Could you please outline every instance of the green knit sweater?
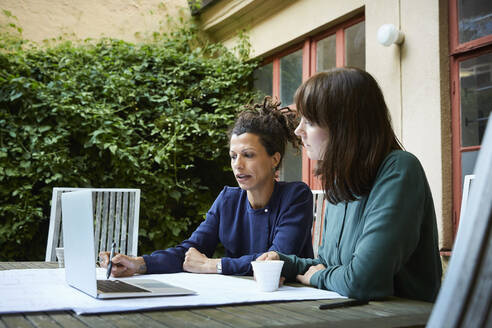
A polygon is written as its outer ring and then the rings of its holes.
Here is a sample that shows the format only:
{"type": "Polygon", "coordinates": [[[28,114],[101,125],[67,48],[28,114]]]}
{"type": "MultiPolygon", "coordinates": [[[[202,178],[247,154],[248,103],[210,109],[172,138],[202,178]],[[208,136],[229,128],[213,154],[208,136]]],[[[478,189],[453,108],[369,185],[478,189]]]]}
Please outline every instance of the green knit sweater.
{"type": "Polygon", "coordinates": [[[327,268],[317,272],[311,277],[310,284],[319,288],[335,291],[342,295],[360,299],[376,299],[392,295],[402,297],[434,302],[439,290],[442,272],[441,262],[438,247],[438,238],[435,212],[431,192],[423,169],[416,157],[406,151],[394,151],[385,158],[379,169],[373,186],[369,194],[349,203],[329,204],[326,209],[322,244],[317,259],[306,259],[291,255],[279,254],[284,262],[283,275],[289,280],[295,280],[297,274],[304,274],[311,265],[322,264],[327,268]]]}

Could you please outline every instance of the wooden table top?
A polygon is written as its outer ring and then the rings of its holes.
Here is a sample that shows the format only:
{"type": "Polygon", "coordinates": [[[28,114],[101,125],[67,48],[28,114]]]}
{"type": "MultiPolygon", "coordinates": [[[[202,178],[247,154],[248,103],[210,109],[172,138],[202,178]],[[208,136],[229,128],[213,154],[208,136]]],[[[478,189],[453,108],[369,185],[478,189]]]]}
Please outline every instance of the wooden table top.
{"type": "MultiPolygon", "coordinates": [[[[0,328],[7,327],[133,327],[137,326],[146,327],[296,327],[342,327],[346,328],[355,327],[424,327],[431,313],[433,304],[424,302],[392,297],[384,301],[372,301],[366,305],[325,310],[320,310],[318,305],[333,302],[339,302],[340,300],[303,301],[250,304],[193,308],[177,310],[158,310],[92,315],[77,315],[70,311],[6,314],[0,314],[0,328]]],[[[58,268],[57,262],[0,262],[0,270],[38,268],[58,268]]]]}

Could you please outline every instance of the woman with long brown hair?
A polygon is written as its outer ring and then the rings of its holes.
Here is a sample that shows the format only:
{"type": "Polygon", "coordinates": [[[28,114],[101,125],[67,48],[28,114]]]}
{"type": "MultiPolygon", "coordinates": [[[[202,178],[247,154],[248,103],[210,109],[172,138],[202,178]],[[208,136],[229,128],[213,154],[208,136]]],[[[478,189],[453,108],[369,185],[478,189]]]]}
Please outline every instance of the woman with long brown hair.
{"type": "Polygon", "coordinates": [[[382,93],[375,79],[367,72],[354,68],[338,68],[330,71],[316,74],[301,85],[295,95],[296,106],[302,117],[296,133],[301,137],[308,156],[319,162],[315,173],[321,180],[328,204],[326,208],[323,241],[317,259],[307,259],[278,252],[266,252],[257,260],[281,259],[285,261],[283,273],[287,281],[296,279],[304,284],[335,291],[345,296],[362,299],[376,299],[392,295],[428,301],[434,301],[439,289],[442,271],[439,252],[435,212],[431,192],[423,168],[415,156],[403,150],[392,129],[388,110],[382,93]]]}

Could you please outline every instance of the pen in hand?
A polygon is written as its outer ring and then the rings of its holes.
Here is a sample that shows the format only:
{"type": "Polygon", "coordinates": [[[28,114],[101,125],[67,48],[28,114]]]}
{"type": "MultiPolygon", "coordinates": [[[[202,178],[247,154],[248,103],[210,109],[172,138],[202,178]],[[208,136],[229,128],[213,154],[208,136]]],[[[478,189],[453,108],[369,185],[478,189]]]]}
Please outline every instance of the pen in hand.
{"type": "Polygon", "coordinates": [[[107,271],[106,275],[108,280],[110,276],[111,275],[112,265],[112,259],[114,255],[114,252],[116,247],[116,243],[114,242],[113,241],[110,253],[109,260],[107,268],[107,271]]]}

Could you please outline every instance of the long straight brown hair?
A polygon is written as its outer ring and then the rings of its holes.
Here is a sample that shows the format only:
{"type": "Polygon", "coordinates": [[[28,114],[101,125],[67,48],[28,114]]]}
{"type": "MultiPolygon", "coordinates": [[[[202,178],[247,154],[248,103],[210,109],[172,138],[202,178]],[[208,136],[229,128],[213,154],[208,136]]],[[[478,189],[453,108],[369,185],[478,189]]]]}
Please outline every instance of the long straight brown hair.
{"type": "Polygon", "coordinates": [[[297,90],[295,96],[295,102],[299,113],[312,123],[327,130],[328,137],[322,158],[316,169],[315,174],[320,176],[327,200],[333,204],[352,201],[361,196],[368,194],[371,189],[380,165],[385,158],[392,150],[403,149],[392,128],[388,109],[386,105],[380,88],[375,79],[368,72],[355,68],[346,67],[334,69],[316,74],[303,83],[297,90]]]}

